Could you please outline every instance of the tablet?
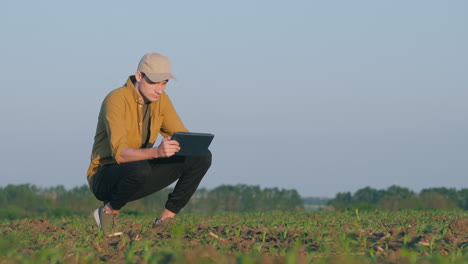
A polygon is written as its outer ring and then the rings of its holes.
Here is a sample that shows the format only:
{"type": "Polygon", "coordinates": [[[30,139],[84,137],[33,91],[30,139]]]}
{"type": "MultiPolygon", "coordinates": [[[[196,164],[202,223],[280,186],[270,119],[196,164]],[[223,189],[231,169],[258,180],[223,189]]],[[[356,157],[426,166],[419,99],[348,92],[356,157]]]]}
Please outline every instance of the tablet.
{"type": "Polygon", "coordinates": [[[214,138],[214,134],[205,133],[183,132],[177,132],[172,135],[172,140],[176,140],[179,144],[181,148],[179,152],[175,153],[175,155],[182,156],[198,156],[206,154],[208,152],[208,148],[214,138]]]}

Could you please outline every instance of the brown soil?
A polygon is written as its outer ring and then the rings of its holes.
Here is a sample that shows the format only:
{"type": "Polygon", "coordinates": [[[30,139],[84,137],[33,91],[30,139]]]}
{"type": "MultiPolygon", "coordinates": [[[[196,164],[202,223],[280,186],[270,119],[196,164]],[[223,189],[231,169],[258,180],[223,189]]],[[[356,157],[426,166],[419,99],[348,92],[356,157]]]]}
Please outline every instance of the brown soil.
{"type": "MultiPolygon", "coordinates": [[[[241,225],[210,225],[206,223],[199,223],[189,227],[187,223],[182,223],[181,228],[172,229],[172,232],[154,232],[149,228],[150,224],[133,223],[131,218],[123,219],[122,235],[110,237],[100,235],[94,224],[87,225],[83,228],[76,229],[71,221],[61,220],[64,222],[54,225],[43,219],[25,219],[2,226],[1,235],[6,237],[19,232],[30,234],[30,240],[35,242],[19,250],[25,254],[33,254],[37,249],[51,247],[63,247],[67,264],[76,262],[76,253],[72,249],[78,245],[92,251],[98,256],[99,260],[113,263],[125,262],[125,255],[129,248],[133,249],[134,258],[138,263],[143,262],[148,249],[170,260],[177,257],[173,253],[162,250],[170,248],[182,253],[186,263],[197,263],[205,261],[211,261],[215,263],[236,263],[235,254],[250,252],[262,254],[262,263],[274,263],[283,262],[286,251],[294,248],[298,257],[297,262],[305,261],[306,253],[314,252],[321,258],[321,253],[325,247],[330,250],[335,260],[346,254],[351,254],[363,255],[370,251],[389,261],[402,261],[399,253],[403,248],[414,249],[431,247],[440,254],[447,255],[455,248],[467,247],[468,243],[468,219],[459,219],[447,223],[446,232],[422,232],[417,229],[416,223],[396,226],[388,225],[380,230],[362,230],[356,227],[354,223],[345,223],[340,226],[324,226],[319,230],[293,229],[283,225],[272,228],[261,227],[249,227],[241,225]],[[345,252],[345,246],[348,241],[352,246],[352,252],[345,252]]],[[[173,225],[177,226],[179,222],[175,221],[173,225]]]]}

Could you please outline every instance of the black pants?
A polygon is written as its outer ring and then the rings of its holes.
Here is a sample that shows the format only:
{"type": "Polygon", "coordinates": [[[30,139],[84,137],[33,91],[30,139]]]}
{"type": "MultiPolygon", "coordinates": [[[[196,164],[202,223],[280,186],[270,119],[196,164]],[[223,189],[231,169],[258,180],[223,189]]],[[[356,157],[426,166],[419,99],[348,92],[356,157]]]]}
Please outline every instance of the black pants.
{"type": "Polygon", "coordinates": [[[174,190],[168,197],[165,208],[174,213],[178,213],[188,202],[196,190],[203,177],[211,165],[211,160],[212,156],[210,152],[203,156],[174,156],[167,158],[163,158],[117,164],[105,165],[98,168],[98,172],[93,177],[91,183],[91,189],[97,199],[105,203],[109,202],[113,209],[118,210],[122,208],[127,202],[137,200],[156,192],[168,186],[177,180],[174,190]]]}

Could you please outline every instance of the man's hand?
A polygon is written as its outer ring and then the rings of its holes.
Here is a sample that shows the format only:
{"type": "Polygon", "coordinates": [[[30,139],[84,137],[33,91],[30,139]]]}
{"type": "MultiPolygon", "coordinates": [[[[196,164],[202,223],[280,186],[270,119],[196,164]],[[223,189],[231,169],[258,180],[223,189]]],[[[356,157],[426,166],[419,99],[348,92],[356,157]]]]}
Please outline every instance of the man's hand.
{"type": "Polygon", "coordinates": [[[170,137],[164,137],[160,145],[157,147],[157,151],[158,155],[160,158],[169,157],[173,155],[180,150],[180,147],[178,142],[174,140],[171,140],[170,137]]]}
{"type": "Polygon", "coordinates": [[[181,149],[178,142],[169,138],[171,137],[167,137],[162,140],[161,144],[157,147],[149,148],[132,148],[128,147],[123,149],[117,162],[117,163],[121,163],[159,158],[169,157],[173,155],[181,149]]]}

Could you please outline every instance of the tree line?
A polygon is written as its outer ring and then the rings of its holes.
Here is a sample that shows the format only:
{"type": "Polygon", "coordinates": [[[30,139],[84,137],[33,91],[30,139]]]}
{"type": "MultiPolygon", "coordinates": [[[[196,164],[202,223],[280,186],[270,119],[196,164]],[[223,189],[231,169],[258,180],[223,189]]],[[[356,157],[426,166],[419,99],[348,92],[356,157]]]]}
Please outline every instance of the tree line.
{"type": "MultiPolygon", "coordinates": [[[[28,184],[10,185],[0,188],[0,219],[12,219],[35,216],[53,216],[58,217],[78,215],[90,215],[95,208],[99,207],[102,203],[96,199],[89,189],[87,185],[80,186],[68,190],[62,185],[54,187],[42,188],[28,184]]],[[[290,190],[274,188],[262,188],[256,186],[243,185],[223,185],[210,190],[203,188],[198,189],[182,212],[195,213],[238,212],[247,212],[270,211],[274,210],[287,211],[303,210],[302,199],[296,190],[290,190]]],[[[168,195],[172,192],[173,188],[167,188],[142,199],[128,203],[123,211],[128,214],[159,213],[164,207],[168,195]]]]}
{"type": "Polygon", "coordinates": [[[350,209],[354,208],[365,209],[385,209],[389,210],[408,209],[461,209],[468,210],[468,189],[457,190],[454,188],[447,188],[443,187],[422,189],[420,193],[416,193],[407,188],[401,187],[396,185],[392,185],[387,190],[378,190],[370,187],[366,187],[358,190],[353,194],[349,192],[338,193],[334,199],[330,200],[328,204],[332,206],[336,209],[350,209]]]}
{"type": "MultiPolygon", "coordinates": [[[[290,190],[274,188],[262,188],[255,186],[239,184],[240,185],[223,185],[210,190],[203,188],[198,189],[187,206],[181,211],[188,213],[246,212],[273,211],[288,211],[333,209],[338,210],[359,208],[360,209],[384,209],[388,210],[409,209],[459,209],[468,210],[468,188],[458,190],[444,187],[423,189],[420,193],[416,193],[407,188],[394,185],[384,190],[379,190],[369,187],[361,188],[353,194],[349,192],[338,193],[334,199],[312,198],[302,198],[296,190],[290,190]]],[[[93,210],[101,205],[89,190],[88,186],[84,185],[67,190],[64,186],[60,185],[55,187],[42,188],[28,184],[10,185],[0,188],[0,219],[13,219],[36,216],[53,216],[57,217],[90,215],[93,210]]],[[[130,214],[159,213],[163,208],[169,194],[173,189],[167,188],[156,193],[139,200],[128,203],[123,212],[130,214]]]]}

